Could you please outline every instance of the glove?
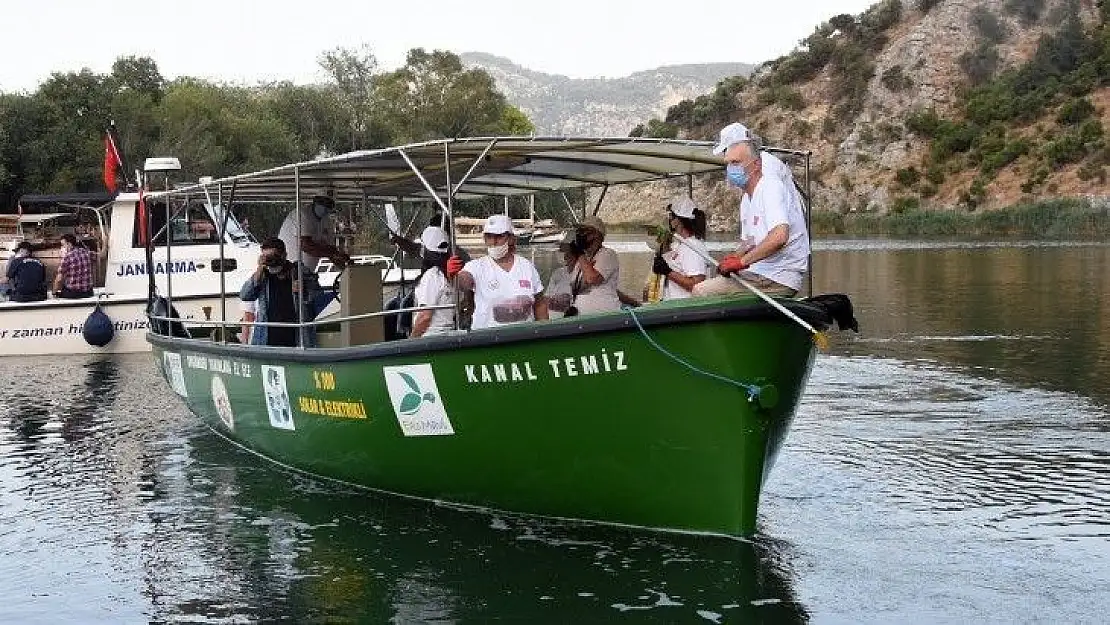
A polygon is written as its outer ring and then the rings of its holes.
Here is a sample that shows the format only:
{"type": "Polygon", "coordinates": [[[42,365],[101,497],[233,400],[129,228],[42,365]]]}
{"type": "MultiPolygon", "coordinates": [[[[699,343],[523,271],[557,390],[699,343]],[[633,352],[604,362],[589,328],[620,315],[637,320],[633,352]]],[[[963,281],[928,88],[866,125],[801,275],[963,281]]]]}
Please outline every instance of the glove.
{"type": "Polygon", "coordinates": [[[652,272],[661,276],[668,276],[672,269],[660,254],[656,254],[653,261],[652,272]]]}
{"type": "Polygon", "coordinates": [[[740,272],[750,267],[742,261],[740,257],[734,254],[729,254],[722,259],[718,267],[718,270],[721,275],[726,275],[740,272]]]}
{"type": "Polygon", "coordinates": [[[447,269],[447,277],[450,279],[455,277],[458,273],[462,271],[464,264],[458,256],[453,256],[448,259],[446,267],[447,269]]]}

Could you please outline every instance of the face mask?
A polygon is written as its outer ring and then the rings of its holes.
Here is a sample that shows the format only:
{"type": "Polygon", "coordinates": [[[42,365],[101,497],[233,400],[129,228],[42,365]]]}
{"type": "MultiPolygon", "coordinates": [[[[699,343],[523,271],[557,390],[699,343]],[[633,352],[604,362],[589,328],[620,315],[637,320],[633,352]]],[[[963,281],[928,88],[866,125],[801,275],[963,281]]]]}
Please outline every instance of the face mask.
{"type": "Polygon", "coordinates": [[[29,256],[29,252],[28,251],[24,249],[20,249],[16,254],[17,259],[18,258],[25,258],[29,256]]]}
{"type": "Polygon", "coordinates": [[[486,248],[488,255],[495,260],[500,260],[507,256],[509,249],[509,243],[503,243],[503,244],[486,248]]]}
{"type": "Polygon", "coordinates": [[[328,214],[328,209],[324,206],[320,204],[314,204],[313,209],[315,216],[319,219],[324,219],[328,214]]]}
{"type": "Polygon", "coordinates": [[[746,186],[749,180],[749,175],[744,167],[737,163],[729,163],[726,168],[726,176],[728,181],[732,186],[742,188],[746,186]]]}

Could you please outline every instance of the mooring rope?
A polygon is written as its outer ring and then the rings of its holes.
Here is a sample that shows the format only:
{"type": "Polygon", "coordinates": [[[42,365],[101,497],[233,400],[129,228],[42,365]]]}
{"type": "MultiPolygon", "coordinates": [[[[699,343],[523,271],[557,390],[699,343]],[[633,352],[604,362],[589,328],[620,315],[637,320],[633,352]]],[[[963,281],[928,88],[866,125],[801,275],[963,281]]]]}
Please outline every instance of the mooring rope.
{"type": "Polygon", "coordinates": [[[679,364],[700,375],[738,387],[746,391],[750,402],[754,402],[759,398],[763,387],[737,380],[702,369],[694,365],[661,345],[649,335],[641,323],[633,307],[626,307],[626,309],[642,335],[652,347],[679,364]]]}

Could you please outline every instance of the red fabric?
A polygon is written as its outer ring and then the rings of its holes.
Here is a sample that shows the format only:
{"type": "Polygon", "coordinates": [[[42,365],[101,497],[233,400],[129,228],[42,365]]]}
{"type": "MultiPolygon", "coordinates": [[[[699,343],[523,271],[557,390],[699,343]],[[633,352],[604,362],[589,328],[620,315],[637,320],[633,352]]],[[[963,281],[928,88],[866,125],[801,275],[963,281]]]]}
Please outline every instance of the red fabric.
{"type": "Polygon", "coordinates": [[[447,276],[449,279],[454,277],[463,270],[464,264],[458,256],[452,256],[447,263],[447,276]]]}
{"type": "Polygon", "coordinates": [[[122,164],[117,150],[110,133],[105,135],[105,148],[103,168],[103,181],[107,190],[112,193],[117,192],[117,179],[118,169],[122,164]]]}
{"type": "Polygon", "coordinates": [[[146,246],[148,242],[148,216],[142,189],[139,190],[139,200],[137,204],[138,220],[138,243],[142,246],[146,246]]]}

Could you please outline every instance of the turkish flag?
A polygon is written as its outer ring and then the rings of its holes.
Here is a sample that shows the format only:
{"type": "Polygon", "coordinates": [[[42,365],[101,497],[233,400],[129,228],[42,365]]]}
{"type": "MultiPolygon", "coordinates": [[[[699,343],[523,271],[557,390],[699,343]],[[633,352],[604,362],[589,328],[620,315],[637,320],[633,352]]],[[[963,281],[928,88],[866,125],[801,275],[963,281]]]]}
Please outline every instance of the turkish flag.
{"type": "Polygon", "coordinates": [[[122,160],[115,137],[114,128],[109,128],[105,136],[105,148],[103,170],[103,181],[107,190],[111,193],[116,193],[118,189],[118,183],[117,178],[120,174],[123,166],[122,160]]]}

